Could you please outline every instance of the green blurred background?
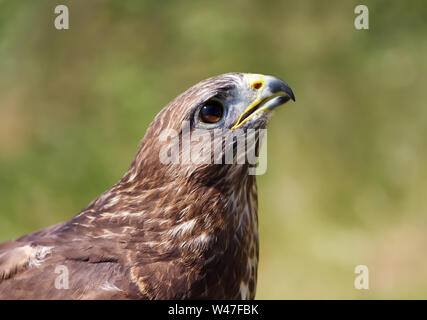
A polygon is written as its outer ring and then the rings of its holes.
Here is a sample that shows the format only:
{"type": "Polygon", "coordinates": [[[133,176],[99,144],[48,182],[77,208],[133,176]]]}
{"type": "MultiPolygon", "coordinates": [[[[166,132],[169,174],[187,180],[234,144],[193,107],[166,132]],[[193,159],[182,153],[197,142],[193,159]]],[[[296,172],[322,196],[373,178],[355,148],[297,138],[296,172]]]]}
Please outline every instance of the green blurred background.
{"type": "Polygon", "coordinates": [[[24,1],[0,0],[0,242],[70,218],[118,180],[127,169],[148,126],[159,110],[178,94],[204,78],[231,71],[271,74],[284,79],[294,90],[298,100],[277,111],[270,124],[268,135],[268,168],[266,174],[259,177],[260,261],[257,299],[344,298],[427,298],[427,237],[426,233],[427,189],[427,109],[425,100],[427,61],[427,3],[423,1],[226,1],[76,1],[56,0],[24,1]],[[357,32],[354,27],[354,9],[357,4],[369,5],[371,29],[357,32]],[[54,7],[59,4],[67,4],[70,11],[70,30],[59,31],[54,28],[54,7]],[[355,265],[368,265],[370,273],[370,290],[355,290],[355,265]]]}

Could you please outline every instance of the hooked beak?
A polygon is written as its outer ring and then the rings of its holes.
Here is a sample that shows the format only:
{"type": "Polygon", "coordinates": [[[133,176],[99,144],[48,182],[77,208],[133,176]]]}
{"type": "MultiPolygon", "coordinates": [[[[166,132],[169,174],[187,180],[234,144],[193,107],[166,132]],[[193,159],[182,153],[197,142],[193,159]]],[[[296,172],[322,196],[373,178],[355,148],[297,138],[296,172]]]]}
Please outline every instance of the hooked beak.
{"type": "Polygon", "coordinates": [[[295,97],[293,91],[286,83],[279,79],[271,76],[257,75],[256,74],[256,79],[253,78],[255,75],[251,75],[251,80],[249,84],[252,89],[257,91],[257,97],[253,103],[240,115],[237,121],[231,129],[233,130],[238,128],[251,118],[256,114],[262,111],[268,112],[285,103],[291,99],[295,102],[295,97]]]}

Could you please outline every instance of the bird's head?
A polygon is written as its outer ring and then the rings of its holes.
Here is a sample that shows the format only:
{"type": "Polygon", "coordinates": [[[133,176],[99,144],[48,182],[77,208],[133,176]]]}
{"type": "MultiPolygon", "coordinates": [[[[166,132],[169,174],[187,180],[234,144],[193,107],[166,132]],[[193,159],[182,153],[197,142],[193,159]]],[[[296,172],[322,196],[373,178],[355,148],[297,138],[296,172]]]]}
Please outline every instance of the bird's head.
{"type": "Polygon", "coordinates": [[[295,100],[292,90],[284,81],[272,76],[244,73],[228,73],[204,80],[184,92],[162,109],[150,126],[143,140],[135,162],[136,167],[143,172],[145,164],[157,168],[158,174],[164,173],[172,178],[178,175],[188,176],[206,169],[212,169],[210,176],[215,172],[214,176],[225,174],[224,168],[248,168],[247,163],[241,161],[251,149],[248,140],[248,134],[255,134],[255,141],[258,146],[259,129],[265,129],[274,109],[290,100],[295,100]],[[245,141],[246,146],[240,149],[239,138],[245,141]],[[232,156],[228,157],[228,151],[232,151],[232,156]],[[240,155],[237,149],[241,150],[240,155]]]}

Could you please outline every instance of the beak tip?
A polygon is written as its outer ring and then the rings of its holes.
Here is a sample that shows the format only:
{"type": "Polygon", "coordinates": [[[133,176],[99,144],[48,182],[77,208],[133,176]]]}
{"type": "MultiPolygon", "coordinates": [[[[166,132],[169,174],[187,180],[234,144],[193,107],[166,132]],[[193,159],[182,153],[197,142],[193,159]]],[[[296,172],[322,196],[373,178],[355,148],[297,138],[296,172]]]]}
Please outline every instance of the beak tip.
{"type": "Polygon", "coordinates": [[[289,85],[287,89],[289,90],[286,90],[286,92],[289,96],[294,102],[296,101],[295,96],[291,88],[290,89],[289,85]]]}
{"type": "Polygon", "coordinates": [[[289,85],[280,79],[273,77],[272,76],[271,81],[269,87],[271,92],[273,93],[278,92],[282,92],[286,93],[289,97],[291,99],[294,101],[296,101],[295,96],[292,90],[289,85]]]}

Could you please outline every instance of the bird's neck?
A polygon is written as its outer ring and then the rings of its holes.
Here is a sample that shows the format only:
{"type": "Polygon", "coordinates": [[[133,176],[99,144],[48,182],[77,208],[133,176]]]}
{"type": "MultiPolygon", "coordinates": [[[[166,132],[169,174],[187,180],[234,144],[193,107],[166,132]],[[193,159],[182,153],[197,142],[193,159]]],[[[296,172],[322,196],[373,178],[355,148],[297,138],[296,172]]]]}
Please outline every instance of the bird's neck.
{"type": "MultiPolygon", "coordinates": [[[[173,265],[179,270],[186,273],[185,279],[192,279],[195,289],[190,290],[192,297],[242,298],[248,291],[253,298],[255,285],[258,256],[257,196],[255,177],[236,172],[221,181],[205,183],[201,180],[189,181],[174,181],[158,186],[151,182],[132,183],[128,178],[121,181],[94,201],[80,214],[75,219],[79,228],[90,226],[94,228],[93,233],[107,241],[111,235],[111,240],[121,246],[126,253],[127,264],[131,265],[132,277],[142,282],[147,277],[153,277],[154,270],[147,268],[147,263],[162,268],[173,265]],[[227,284],[216,282],[211,285],[205,284],[214,279],[218,279],[223,276],[234,281],[227,284]],[[200,285],[208,288],[202,293],[197,293],[200,285]]],[[[163,281],[169,281],[179,288],[182,275],[171,273],[163,281]]],[[[183,298],[179,290],[164,298],[183,298]]]]}
{"type": "Polygon", "coordinates": [[[128,227],[129,235],[143,242],[154,243],[166,243],[179,245],[182,249],[205,251],[220,240],[222,248],[229,246],[232,239],[224,238],[224,234],[234,236],[257,228],[257,199],[255,177],[245,174],[245,169],[241,167],[241,171],[233,170],[230,174],[207,181],[194,175],[193,180],[181,180],[177,179],[156,183],[157,179],[141,179],[142,173],[136,173],[129,171],[122,180],[89,205],[79,216],[94,219],[95,224],[100,224],[105,229],[123,227],[128,227]]]}

